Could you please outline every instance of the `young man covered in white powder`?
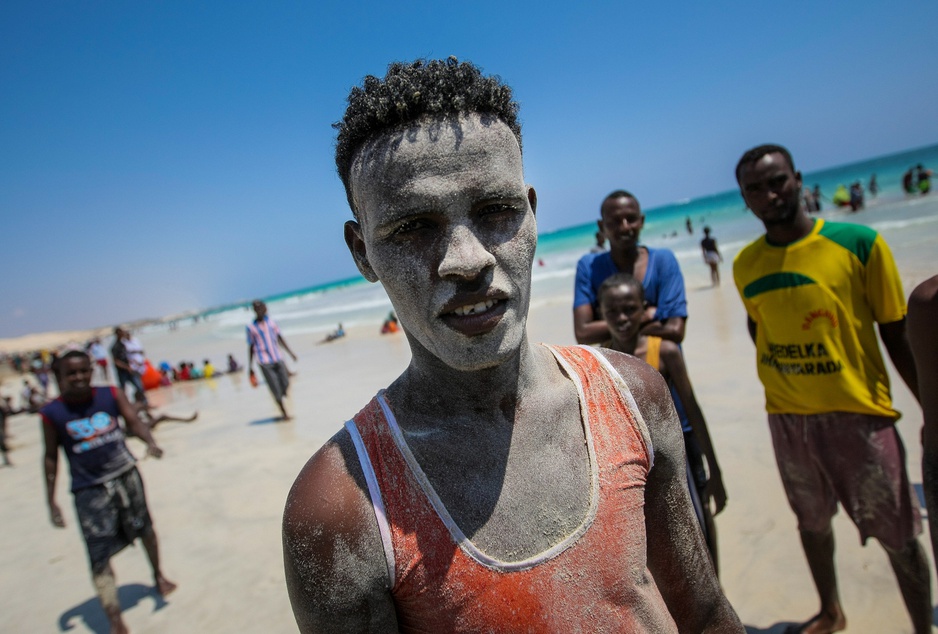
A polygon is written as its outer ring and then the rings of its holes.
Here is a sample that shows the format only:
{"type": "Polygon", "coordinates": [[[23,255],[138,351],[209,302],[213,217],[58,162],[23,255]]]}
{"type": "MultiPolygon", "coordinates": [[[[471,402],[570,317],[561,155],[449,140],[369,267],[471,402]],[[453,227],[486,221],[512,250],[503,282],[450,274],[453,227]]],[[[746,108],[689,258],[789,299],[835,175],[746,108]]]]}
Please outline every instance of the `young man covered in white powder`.
{"type": "Polygon", "coordinates": [[[384,80],[370,77],[350,94],[347,112],[338,127],[337,163],[355,219],[345,224],[346,241],[361,272],[370,282],[382,281],[413,351],[410,366],[307,462],[285,504],[283,534],[287,585],[301,632],[425,631],[528,632],[743,632],[739,621],[720,590],[688,500],[681,434],[665,383],[650,367],[613,351],[532,345],[525,335],[535,241],[536,192],[523,181],[520,128],[509,88],[471,65],[453,60],[391,65],[384,80]]]}

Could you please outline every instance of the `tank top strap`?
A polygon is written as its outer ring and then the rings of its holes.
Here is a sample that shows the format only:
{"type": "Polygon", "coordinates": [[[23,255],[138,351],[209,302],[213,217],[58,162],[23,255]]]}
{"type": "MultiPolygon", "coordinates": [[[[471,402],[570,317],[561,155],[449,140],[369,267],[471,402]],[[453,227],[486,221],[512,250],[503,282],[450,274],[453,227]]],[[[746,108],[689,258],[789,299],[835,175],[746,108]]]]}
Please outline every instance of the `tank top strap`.
{"type": "MultiPolygon", "coordinates": [[[[597,431],[602,430],[605,435],[613,435],[613,452],[624,442],[646,458],[648,471],[653,464],[654,452],[648,428],[626,381],[599,350],[590,346],[557,347],[546,346],[554,353],[568,373],[575,372],[582,389],[581,402],[589,404],[589,420],[593,435],[598,438],[597,431]]],[[[597,455],[602,456],[604,450],[597,446],[597,455]]]]}

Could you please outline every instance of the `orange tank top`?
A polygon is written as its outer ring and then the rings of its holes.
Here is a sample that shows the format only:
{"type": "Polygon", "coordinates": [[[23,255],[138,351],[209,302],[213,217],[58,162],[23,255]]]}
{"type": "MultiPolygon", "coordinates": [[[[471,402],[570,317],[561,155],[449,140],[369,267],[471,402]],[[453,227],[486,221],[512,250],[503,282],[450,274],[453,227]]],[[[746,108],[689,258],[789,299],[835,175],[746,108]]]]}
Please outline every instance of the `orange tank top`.
{"type": "Polygon", "coordinates": [[[590,459],[592,483],[590,508],[578,529],[545,552],[523,561],[502,562],[484,553],[466,537],[452,519],[410,451],[382,391],[347,426],[362,464],[383,542],[400,632],[447,632],[674,632],[678,631],[646,566],[646,540],[643,508],[645,486],[653,455],[646,426],[626,384],[601,354],[588,347],[550,348],[560,365],[575,384],[579,393],[583,429],[590,459]]]}

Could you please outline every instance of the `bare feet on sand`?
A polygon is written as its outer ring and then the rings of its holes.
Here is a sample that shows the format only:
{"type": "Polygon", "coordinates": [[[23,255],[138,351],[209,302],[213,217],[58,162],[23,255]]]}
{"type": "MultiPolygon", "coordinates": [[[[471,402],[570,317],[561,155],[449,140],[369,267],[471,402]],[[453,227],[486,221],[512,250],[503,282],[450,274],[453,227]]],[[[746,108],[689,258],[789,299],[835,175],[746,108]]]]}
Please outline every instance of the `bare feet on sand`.
{"type": "Polygon", "coordinates": [[[821,612],[802,624],[789,626],[786,631],[786,634],[830,634],[841,631],[846,629],[846,620],[845,616],[841,611],[833,615],[821,612]]]}
{"type": "Polygon", "coordinates": [[[160,595],[164,597],[168,595],[176,589],[177,585],[162,576],[158,576],[155,580],[155,588],[160,595]]]}

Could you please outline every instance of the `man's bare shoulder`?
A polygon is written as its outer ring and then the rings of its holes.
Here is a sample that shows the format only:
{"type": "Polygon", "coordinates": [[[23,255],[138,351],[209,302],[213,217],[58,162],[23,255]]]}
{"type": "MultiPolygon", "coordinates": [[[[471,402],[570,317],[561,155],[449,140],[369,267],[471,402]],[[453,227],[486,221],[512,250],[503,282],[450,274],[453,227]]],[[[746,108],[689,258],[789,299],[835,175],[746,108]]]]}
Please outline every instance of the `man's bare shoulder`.
{"type": "Polygon", "coordinates": [[[354,446],[347,431],[342,430],[313,455],[300,472],[287,498],[283,519],[284,562],[288,588],[297,622],[302,632],[369,631],[377,624],[394,623],[393,606],[390,600],[388,568],[374,512],[354,446]]]}
{"type": "Polygon", "coordinates": [[[909,308],[911,312],[913,307],[924,309],[934,309],[938,308],[938,274],[919,284],[912,292],[909,298],[909,308]]]}
{"type": "MultiPolygon", "coordinates": [[[[653,403],[657,405],[666,404],[671,397],[663,378],[659,372],[640,359],[631,355],[608,349],[602,348],[601,352],[618,372],[628,386],[640,408],[644,410],[644,405],[653,403]]],[[[671,343],[663,339],[662,344],[671,343]]]]}
{"type": "Polygon", "coordinates": [[[298,475],[288,496],[284,513],[284,528],[302,528],[317,520],[325,525],[333,525],[344,516],[367,502],[363,488],[365,482],[358,482],[361,471],[349,433],[344,428],[319,449],[309,460],[298,475]]]}

